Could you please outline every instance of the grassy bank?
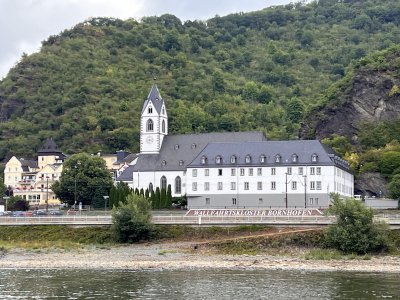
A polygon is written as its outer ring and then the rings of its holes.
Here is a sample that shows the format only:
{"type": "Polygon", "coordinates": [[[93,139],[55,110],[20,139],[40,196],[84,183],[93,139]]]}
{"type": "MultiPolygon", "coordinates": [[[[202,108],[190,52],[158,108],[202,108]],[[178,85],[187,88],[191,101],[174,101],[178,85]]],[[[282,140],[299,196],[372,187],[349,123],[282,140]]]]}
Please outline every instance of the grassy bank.
{"type": "MultiPolygon", "coordinates": [[[[80,227],[58,226],[0,226],[0,247],[7,248],[45,248],[49,247],[64,248],[74,248],[86,245],[94,245],[109,244],[118,245],[115,239],[110,226],[98,227],[80,227]]],[[[264,226],[255,226],[219,227],[207,227],[171,226],[155,226],[151,241],[155,242],[168,240],[171,241],[184,241],[223,238],[246,234],[252,234],[260,232],[275,232],[277,229],[264,226]]]]}
{"type": "Polygon", "coordinates": [[[108,244],[115,243],[110,227],[79,227],[57,226],[0,226],[0,247],[7,248],[46,248],[50,247],[63,248],[76,248],[82,245],[97,244],[108,244]]]}
{"type": "MultiPolygon", "coordinates": [[[[325,248],[324,230],[318,229],[305,232],[297,232],[289,233],[285,231],[297,230],[292,228],[280,229],[273,227],[255,225],[253,226],[219,227],[160,226],[156,226],[151,241],[156,243],[162,241],[177,242],[188,241],[200,246],[204,251],[214,253],[236,255],[246,254],[251,255],[261,254],[266,255],[280,255],[301,256],[310,260],[353,259],[361,256],[351,255],[345,255],[336,250],[325,248]]],[[[0,226],[0,250],[14,248],[37,249],[53,248],[72,249],[94,245],[99,247],[118,246],[110,226],[104,227],[79,227],[57,226],[0,226]]],[[[389,253],[398,255],[400,244],[400,230],[392,230],[390,236],[393,246],[389,253]]],[[[362,259],[370,259],[371,255],[364,255],[362,259]]]]}

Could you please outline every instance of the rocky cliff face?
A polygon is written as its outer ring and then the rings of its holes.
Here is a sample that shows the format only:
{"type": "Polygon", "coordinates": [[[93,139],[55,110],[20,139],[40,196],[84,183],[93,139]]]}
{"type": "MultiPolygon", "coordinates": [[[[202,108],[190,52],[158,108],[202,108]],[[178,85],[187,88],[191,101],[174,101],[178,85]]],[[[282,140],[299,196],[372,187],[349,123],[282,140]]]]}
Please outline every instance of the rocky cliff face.
{"type": "MultiPolygon", "coordinates": [[[[308,117],[301,128],[300,137],[304,139],[311,138],[323,139],[328,138],[335,134],[348,137],[357,148],[361,149],[358,137],[367,128],[365,124],[373,125],[383,122],[387,123],[400,120],[400,45],[375,54],[360,61],[358,65],[340,82],[339,82],[326,93],[326,99],[327,105],[321,109],[315,109],[308,117]]],[[[386,179],[378,173],[364,173],[357,178],[355,184],[356,194],[371,196],[388,195],[386,179]]]]}
{"type": "Polygon", "coordinates": [[[322,139],[330,136],[334,133],[349,137],[356,143],[357,139],[357,125],[361,122],[375,122],[388,121],[400,119],[400,94],[390,95],[394,86],[399,86],[399,79],[392,74],[387,74],[377,71],[361,71],[355,75],[349,91],[347,95],[342,95],[343,99],[338,99],[344,103],[338,107],[333,107],[329,106],[322,111],[322,118],[314,124],[315,138],[322,139]]]}

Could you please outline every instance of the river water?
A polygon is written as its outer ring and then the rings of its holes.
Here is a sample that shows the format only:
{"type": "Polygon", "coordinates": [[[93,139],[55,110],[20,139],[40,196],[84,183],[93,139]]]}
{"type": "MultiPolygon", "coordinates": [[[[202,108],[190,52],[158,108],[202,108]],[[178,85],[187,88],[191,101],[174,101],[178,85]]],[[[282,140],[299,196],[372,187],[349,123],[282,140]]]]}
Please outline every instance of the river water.
{"type": "Polygon", "coordinates": [[[109,271],[99,270],[95,271],[75,270],[24,270],[0,269],[0,299],[167,299],[171,300],[176,299],[285,299],[400,299],[400,293],[399,284],[400,274],[333,272],[270,271],[258,270],[208,270],[168,271],[109,271]]]}

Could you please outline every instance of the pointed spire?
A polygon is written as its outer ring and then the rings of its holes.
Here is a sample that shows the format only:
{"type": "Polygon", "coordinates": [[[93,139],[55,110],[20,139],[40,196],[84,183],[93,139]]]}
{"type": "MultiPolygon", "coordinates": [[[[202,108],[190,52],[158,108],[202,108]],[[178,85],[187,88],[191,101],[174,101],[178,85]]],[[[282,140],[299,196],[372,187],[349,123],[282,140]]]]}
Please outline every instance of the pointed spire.
{"type": "Polygon", "coordinates": [[[47,138],[43,145],[42,146],[39,150],[38,153],[49,153],[60,152],[60,151],[55,143],[52,138],[47,138]]]}
{"type": "Polygon", "coordinates": [[[154,102],[156,100],[162,100],[162,98],[157,87],[156,83],[153,83],[152,87],[150,91],[147,99],[150,100],[152,100],[154,102]]]}

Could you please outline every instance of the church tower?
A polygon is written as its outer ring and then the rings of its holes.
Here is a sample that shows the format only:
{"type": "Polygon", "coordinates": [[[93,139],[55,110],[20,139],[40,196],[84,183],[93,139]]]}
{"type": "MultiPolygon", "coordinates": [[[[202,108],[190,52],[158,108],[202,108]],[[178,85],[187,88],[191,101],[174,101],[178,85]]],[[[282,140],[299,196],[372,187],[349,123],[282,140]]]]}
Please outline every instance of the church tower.
{"type": "Polygon", "coordinates": [[[144,103],[143,108],[141,113],[140,138],[140,153],[153,154],[158,154],[161,147],[164,138],[168,133],[168,118],[166,109],[165,102],[161,97],[158,88],[154,83],[147,98],[144,103]]]}

